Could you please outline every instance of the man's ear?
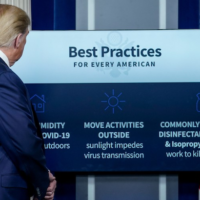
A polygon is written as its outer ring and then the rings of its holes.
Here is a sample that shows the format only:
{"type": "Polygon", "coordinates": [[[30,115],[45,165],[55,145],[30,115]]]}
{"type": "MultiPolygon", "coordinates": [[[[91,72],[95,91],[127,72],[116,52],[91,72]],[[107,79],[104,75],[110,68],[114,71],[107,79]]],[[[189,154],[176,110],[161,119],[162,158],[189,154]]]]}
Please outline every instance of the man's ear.
{"type": "Polygon", "coordinates": [[[18,49],[21,43],[23,34],[20,33],[20,35],[19,33],[15,39],[14,44],[14,48],[18,49]]]}

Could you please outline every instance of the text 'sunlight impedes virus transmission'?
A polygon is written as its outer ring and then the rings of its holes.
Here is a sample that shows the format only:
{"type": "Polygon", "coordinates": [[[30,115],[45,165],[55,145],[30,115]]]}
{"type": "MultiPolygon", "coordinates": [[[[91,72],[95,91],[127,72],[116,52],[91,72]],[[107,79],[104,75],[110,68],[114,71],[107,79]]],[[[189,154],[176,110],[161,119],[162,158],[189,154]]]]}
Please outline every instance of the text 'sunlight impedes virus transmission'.
{"type": "Polygon", "coordinates": [[[117,108],[121,110],[122,110],[122,109],[119,104],[120,103],[124,103],[127,101],[123,100],[119,100],[119,97],[123,94],[121,93],[117,95],[115,95],[115,92],[113,88],[112,93],[112,94],[110,97],[107,93],[103,93],[105,94],[105,96],[109,99],[101,101],[103,103],[107,103],[107,105],[105,109],[105,112],[110,106],[112,110],[113,115],[115,112],[115,108],[117,108]]]}

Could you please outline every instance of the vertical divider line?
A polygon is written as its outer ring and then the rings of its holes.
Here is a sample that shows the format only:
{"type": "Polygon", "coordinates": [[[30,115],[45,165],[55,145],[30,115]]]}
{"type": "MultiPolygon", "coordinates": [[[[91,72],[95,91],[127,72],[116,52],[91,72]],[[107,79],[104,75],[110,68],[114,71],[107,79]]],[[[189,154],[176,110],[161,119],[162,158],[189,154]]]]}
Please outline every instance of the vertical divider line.
{"type": "Polygon", "coordinates": [[[95,30],[95,0],[88,0],[88,30],[95,30]]]}
{"type": "Polygon", "coordinates": [[[53,12],[53,30],[56,30],[56,0],[54,0],[53,3],[53,9],[54,7],[53,12]]]}
{"type": "Polygon", "coordinates": [[[93,175],[89,175],[88,178],[88,200],[95,200],[95,176],[93,175]]]}
{"type": "Polygon", "coordinates": [[[31,5],[31,0],[28,0],[28,14],[31,21],[30,26],[30,30],[32,30],[32,18],[31,5]]]}
{"type": "Polygon", "coordinates": [[[22,5],[22,0],[19,0],[18,5],[20,8],[22,5]]]}
{"type": "Polygon", "coordinates": [[[25,1],[23,1],[23,7],[22,7],[27,13],[27,0],[25,1]]]}
{"type": "Polygon", "coordinates": [[[23,8],[24,4],[23,0],[21,0],[20,8],[23,8]]]}
{"type": "Polygon", "coordinates": [[[16,6],[19,7],[19,0],[16,0],[16,6]]]}
{"type": "Polygon", "coordinates": [[[166,29],[167,27],[167,0],[159,0],[159,29],[166,29]]]}
{"type": "Polygon", "coordinates": [[[198,194],[198,200],[200,200],[200,187],[199,185],[198,194]]]}
{"type": "Polygon", "coordinates": [[[159,175],[159,200],[167,200],[167,179],[166,175],[159,175]]]}

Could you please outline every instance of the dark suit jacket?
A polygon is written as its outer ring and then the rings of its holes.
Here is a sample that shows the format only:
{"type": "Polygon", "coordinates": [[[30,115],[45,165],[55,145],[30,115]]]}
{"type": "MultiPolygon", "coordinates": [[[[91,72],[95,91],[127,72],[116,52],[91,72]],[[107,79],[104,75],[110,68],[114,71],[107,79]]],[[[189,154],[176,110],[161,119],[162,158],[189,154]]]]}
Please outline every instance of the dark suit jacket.
{"type": "Polygon", "coordinates": [[[46,193],[47,188],[49,185],[48,171],[46,165],[43,149],[43,140],[38,136],[30,101],[26,88],[20,78],[6,65],[4,61],[0,58],[0,200],[29,200],[29,195],[33,195],[33,191],[37,195],[39,200],[43,199],[46,193]]]}

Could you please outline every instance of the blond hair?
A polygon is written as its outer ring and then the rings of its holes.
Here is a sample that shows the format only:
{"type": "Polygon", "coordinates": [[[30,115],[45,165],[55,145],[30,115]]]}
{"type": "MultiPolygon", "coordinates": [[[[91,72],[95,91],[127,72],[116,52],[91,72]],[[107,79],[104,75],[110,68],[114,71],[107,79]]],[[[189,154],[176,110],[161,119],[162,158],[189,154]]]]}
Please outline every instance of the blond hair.
{"type": "Polygon", "coordinates": [[[8,47],[12,44],[13,40],[17,37],[17,35],[21,33],[24,34],[30,24],[30,20],[27,14],[21,9],[15,6],[0,4],[0,48],[3,47],[8,47]]]}

